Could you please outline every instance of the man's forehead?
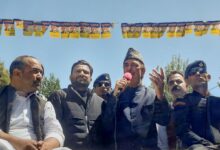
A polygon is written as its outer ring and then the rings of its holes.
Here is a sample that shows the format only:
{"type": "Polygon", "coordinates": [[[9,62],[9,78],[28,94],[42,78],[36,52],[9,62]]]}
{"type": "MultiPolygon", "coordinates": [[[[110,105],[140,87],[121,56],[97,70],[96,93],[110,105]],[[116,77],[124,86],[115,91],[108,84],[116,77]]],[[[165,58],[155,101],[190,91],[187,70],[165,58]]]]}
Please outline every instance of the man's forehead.
{"type": "Polygon", "coordinates": [[[126,64],[133,64],[131,63],[136,64],[141,64],[139,65],[143,64],[139,61],[135,59],[128,59],[123,63],[126,64]]]}
{"type": "Polygon", "coordinates": [[[41,63],[36,59],[32,58],[27,58],[25,59],[26,65],[27,66],[31,68],[39,68],[43,69],[43,67],[41,63]]]}
{"type": "Polygon", "coordinates": [[[76,70],[81,69],[85,69],[90,70],[88,65],[83,64],[79,64],[75,66],[74,69],[78,69],[76,70]]]}
{"type": "Polygon", "coordinates": [[[173,81],[179,79],[184,80],[184,77],[182,75],[178,74],[174,74],[169,77],[169,81],[173,81]]]}

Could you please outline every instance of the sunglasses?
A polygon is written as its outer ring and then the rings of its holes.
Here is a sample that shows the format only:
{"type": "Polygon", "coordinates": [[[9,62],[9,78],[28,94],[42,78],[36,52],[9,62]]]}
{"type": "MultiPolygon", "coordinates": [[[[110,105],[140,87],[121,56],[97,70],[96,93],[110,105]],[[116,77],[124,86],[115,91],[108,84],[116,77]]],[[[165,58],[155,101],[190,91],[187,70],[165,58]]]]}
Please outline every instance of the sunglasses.
{"type": "Polygon", "coordinates": [[[99,82],[98,85],[98,87],[102,87],[102,86],[106,87],[110,87],[110,83],[106,82],[99,82]]]}
{"type": "Polygon", "coordinates": [[[188,74],[188,76],[190,76],[194,75],[198,72],[201,74],[206,73],[206,70],[202,68],[197,68],[199,67],[195,68],[192,68],[188,74]]]}

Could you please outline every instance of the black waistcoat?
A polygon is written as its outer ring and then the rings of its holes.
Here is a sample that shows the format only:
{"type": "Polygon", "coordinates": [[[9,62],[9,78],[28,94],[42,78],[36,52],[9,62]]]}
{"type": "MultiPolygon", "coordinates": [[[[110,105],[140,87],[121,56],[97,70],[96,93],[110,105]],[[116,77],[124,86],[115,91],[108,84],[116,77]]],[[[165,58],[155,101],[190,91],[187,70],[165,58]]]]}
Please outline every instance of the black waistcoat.
{"type": "MultiPolygon", "coordinates": [[[[9,131],[10,120],[12,109],[13,102],[15,99],[16,95],[16,91],[11,85],[3,87],[0,90],[0,129],[6,133],[10,132],[9,131]]],[[[37,140],[43,140],[44,138],[43,128],[44,122],[44,107],[46,102],[45,98],[38,94],[33,94],[30,98],[31,101],[30,106],[32,115],[32,119],[34,131],[35,135],[36,133],[37,140]]]]}

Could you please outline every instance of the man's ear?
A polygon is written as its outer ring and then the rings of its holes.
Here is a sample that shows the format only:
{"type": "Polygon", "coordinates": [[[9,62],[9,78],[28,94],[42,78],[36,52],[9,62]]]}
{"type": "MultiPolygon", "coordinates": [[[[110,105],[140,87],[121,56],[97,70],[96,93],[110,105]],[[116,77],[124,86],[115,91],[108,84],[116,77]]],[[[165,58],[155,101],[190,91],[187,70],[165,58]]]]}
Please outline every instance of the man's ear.
{"type": "Polygon", "coordinates": [[[16,69],[13,70],[12,75],[12,76],[17,77],[19,77],[19,79],[22,75],[22,71],[16,68],[16,69]]]}
{"type": "Polygon", "coordinates": [[[211,75],[209,74],[207,74],[207,77],[208,81],[211,80],[211,75]]]}
{"type": "Polygon", "coordinates": [[[143,78],[146,70],[144,66],[141,70],[142,70],[142,78],[143,78]]]}

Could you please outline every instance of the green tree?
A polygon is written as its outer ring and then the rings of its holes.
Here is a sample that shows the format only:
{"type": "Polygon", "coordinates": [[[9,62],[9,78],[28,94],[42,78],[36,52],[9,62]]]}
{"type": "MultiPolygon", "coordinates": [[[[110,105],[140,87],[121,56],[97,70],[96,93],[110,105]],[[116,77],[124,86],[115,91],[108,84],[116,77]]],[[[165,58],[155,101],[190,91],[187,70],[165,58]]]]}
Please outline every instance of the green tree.
{"type": "MultiPolygon", "coordinates": [[[[164,70],[166,78],[167,76],[171,71],[176,70],[182,72],[184,75],[184,72],[188,64],[188,60],[184,60],[179,56],[173,56],[172,59],[168,65],[167,63],[167,67],[166,65],[164,70]]],[[[165,95],[168,101],[172,101],[173,99],[171,95],[168,90],[168,87],[166,79],[165,80],[165,85],[164,92],[165,90],[165,95]]],[[[190,88],[189,90],[191,90],[190,88]]]]}
{"type": "Polygon", "coordinates": [[[39,92],[48,98],[51,93],[55,91],[60,89],[60,83],[59,79],[54,76],[54,74],[50,74],[49,77],[50,78],[45,77],[42,82],[42,84],[39,92]]]}
{"type": "Polygon", "coordinates": [[[8,70],[4,67],[4,63],[2,62],[0,62],[0,87],[4,87],[2,86],[9,84],[10,80],[8,70]]]}

